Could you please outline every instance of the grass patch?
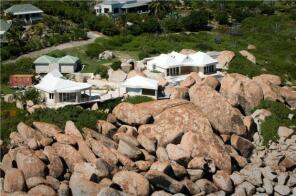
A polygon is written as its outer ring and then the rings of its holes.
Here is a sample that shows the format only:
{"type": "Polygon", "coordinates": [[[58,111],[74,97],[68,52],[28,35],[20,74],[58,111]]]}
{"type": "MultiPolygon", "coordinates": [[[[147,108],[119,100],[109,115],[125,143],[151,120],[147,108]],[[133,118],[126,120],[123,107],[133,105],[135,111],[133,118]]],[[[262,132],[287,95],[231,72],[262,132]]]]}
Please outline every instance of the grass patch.
{"type": "Polygon", "coordinates": [[[0,92],[4,94],[13,94],[17,91],[16,90],[11,88],[7,85],[3,84],[0,84],[0,92]]]}
{"type": "Polygon", "coordinates": [[[127,98],[126,97],[125,102],[126,102],[130,103],[135,104],[146,102],[153,101],[154,99],[150,97],[146,96],[131,96],[127,98]]]}
{"type": "Polygon", "coordinates": [[[106,119],[107,115],[106,111],[112,111],[115,106],[121,102],[121,98],[116,99],[107,101],[103,103],[99,103],[99,109],[95,111],[83,109],[82,107],[76,106],[67,106],[56,110],[54,109],[48,109],[50,108],[36,110],[31,116],[26,110],[21,110],[15,107],[15,103],[6,103],[2,101],[0,102],[1,108],[0,115],[1,119],[0,124],[0,138],[6,142],[8,142],[9,137],[10,133],[17,130],[17,126],[19,122],[23,121],[30,126],[32,126],[33,121],[39,121],[51,123],[55,124],[64,130],[65,122],[71,119],[80,130],[85,127],[96,129],[96,121],[102,119],[102,120],[106,119]]]}
{"type": "MultiPolygon", "coordinates": [[[[261,128],[261,133],[263,137],[263,145],[267,145],[270,141],[274,141],[274,142],[278,141],[279,137],[277,133],[279,126],[287,126],[287,127],[291,126],[296,125],[296,120],[295,118],[291,120],[287,118],[289,114],[293,114],[296,115],[296,111],[295,110],[291,110],[285,106],[285,104],[278,102],[264,100],[253,110],[260,109],[265,109],[269,110],[272,114],[271,116],[267,117],[265,121],[262,123],[261,128]]],[[[293,129],[295,130],[295,126],[293,129]]]]}
{"type": "Polygon", "coordinates": [[[272,15],[273,16],[262,16],[250,17],[244,20],[236,31],[240,35],[229,35],[229,27],[220,28],[213,31],[203,31],[192,33],[187,33],[155,34],[143,34],[136,36],[125,34],[115,36],[107,38],[98,38],[94,44],[97,44],[99,48],[103,47],[109,50],[115,51],[128,52],[138,56],[139,59],[173,51],[179,51],[184,48],[188,48],[196,50],[207,51],[217,50],[215,51],[230,50],[236,53],[235,59],[229,65],[229,72],[237,72],[251,77],[265,73],[269,73],[279,75],[283,81],[287,81],[296,82],[296,68],[295,57],[296,45],[295,41],[296,33],[296,22],[288,17],[272,15]],[[246,50],[249,44],[255,45],[257,49],[249,51],[256,56],[256,64],[251,63],[239,54],[239,50],[246,50]],[[216,41],[219,37],[219,42],[216,41]]]}

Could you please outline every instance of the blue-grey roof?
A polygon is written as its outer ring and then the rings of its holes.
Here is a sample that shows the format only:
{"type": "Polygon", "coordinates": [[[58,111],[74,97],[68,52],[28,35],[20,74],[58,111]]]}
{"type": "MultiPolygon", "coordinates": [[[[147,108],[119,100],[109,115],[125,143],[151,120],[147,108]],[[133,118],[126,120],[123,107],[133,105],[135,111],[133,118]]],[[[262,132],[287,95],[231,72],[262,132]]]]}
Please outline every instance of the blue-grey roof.
{"type": "Polygon", "coordinates": [[[128,8],[137,7],[141,6],[146,5],[150,2],[152,1],[150,0],[106,0],[101,3],[97,5],[116,5],[120,4],[123,6],[120,8],[128,8]]]}
{"type": "Polygon", "coordinates": [[[128,3],[124,4],[121,8],[127,9],[130,8],[138,7],[146,5],[148,5],[148,2],[146,1],[139,1],[132,3],[128,3]]]}
{"type": "Polygon", "coordinates": [[[11,13],[15,15],[27,13],[42,13],[43,11],[35,6],[31,4],[16,4],[12,6],[4,11],[6,13],[11,13]]]}
{"type": "Polygon", "coordinates": [[[0,19],[0,31],[4,31],[4,32],[8,31],[11,25],[11,24],[7,22],[4,20],[0,19]]]}

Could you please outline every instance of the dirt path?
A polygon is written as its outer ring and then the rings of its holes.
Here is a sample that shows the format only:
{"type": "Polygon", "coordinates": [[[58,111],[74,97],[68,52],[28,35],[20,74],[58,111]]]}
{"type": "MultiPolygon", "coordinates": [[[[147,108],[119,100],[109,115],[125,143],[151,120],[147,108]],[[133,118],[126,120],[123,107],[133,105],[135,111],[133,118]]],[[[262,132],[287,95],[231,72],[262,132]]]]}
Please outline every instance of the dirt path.
{"type": "Polygon", "coordinates": [[[36,58],[42,55],[46,54],[55,50],[63,50],[65,49],[77,47],[90,44],[94,42],[96,38],[101,37],[102,37],[106,36],[98,32],[89,31],[91,32],[87,32],[87,37],[89,38],[88,40],[74,41],[69,42],[54,46],[35,51],[25,54],[22,55],[14,59],[8,60],[1,62],[4,64],[10,63],[14,63],[17,60],[24,57],[36,58]]]}

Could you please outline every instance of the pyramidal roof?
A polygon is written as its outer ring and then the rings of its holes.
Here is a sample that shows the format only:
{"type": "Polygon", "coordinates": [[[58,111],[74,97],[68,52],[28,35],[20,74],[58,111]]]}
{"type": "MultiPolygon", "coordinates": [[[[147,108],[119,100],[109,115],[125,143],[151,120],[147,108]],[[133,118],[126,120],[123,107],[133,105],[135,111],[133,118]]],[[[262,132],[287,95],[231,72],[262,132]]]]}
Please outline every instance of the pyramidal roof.
{"type": "Polygon", "coordinates": [[[70,56],[72,55],[67,55],[63,57],[59,58],[52,57],[47,55],[42,55],[44,56],[41,56],[34,61],[34,64],[50,64],[54,63],[63,64],[72,64],[76,63],[79,59],[78,57],[70,56]]]}
{"type": "Polygon", "coordinates": [[[123,86],[131,88],[139,88],[150,89],[157,90],[158,88],[158,82],[156,80],[147,78],[142,76],[134,76],[134,77],[127,79],[123,84],[123,86]]]}
{"type": "Polygon", "coordinates": [[[49,93],[60,92],[58,93],[62,92],[66,93],[75,92],[81,91],[87,89],[91,87],[91,85],[87,83],[76,82],[74,81],[68,80],[61,78],[63,77],[61,73],[57,70],[53,70],[45,76],[44,76],[39,84],[35,85],[35,88],[49,93]]]}
{"type": "Polygon", "coordinates": [[[0,19],[0,31],[4,33],[4,32],[8,31],[8,30],[10,27],[12,25],[4,20],[0,19]]]}
{"type": "Polygon", "coordinates": [[[31,4],[16,4],[12,6],[4,11],[6,13],[12,13],[16,15],[18,14],[33,13],[42,13],[43,11],[37,7],[31,4]]]}
{"type": "Polygon", "coordinates": [[[212,57],[207,54],[203,52],[200,52],[199,50],[199,52],[192,54],[189,55],[189,58],[192,59],[189,63],[190,64],[198,66],[210,64],[215,63],[217,63],[217,60],[213,59],[212,57]]]}
{"type": "Polygon", "coordinates": [[[79,59],[80,58],[69,55],[67,55],[63,57],[58,60],[57,62],[61,64],[72,64],[76,63],[79,59]]]}
{"type": "Polygon", "coordinates": [[[34,64],[48,64],[55,63],[57,62],[57,58],[52,57],[47,55],[43,55],[39,57],[34,61],[34,64]]]}

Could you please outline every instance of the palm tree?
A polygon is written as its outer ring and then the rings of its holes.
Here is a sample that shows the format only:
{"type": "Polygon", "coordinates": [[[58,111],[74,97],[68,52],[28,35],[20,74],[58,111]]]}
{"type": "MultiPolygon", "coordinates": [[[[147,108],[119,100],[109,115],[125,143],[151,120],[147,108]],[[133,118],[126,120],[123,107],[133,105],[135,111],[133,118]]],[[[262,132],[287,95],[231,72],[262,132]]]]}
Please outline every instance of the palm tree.
{"type": "Polygon", "coordinates": [[[151,11],[154,15],[155,16],[159,18],[159,17],[165,13],[171,12],[174,8],[174,1],[162,0],[153,0],[149,5],[149,7],[151,11]]]}

